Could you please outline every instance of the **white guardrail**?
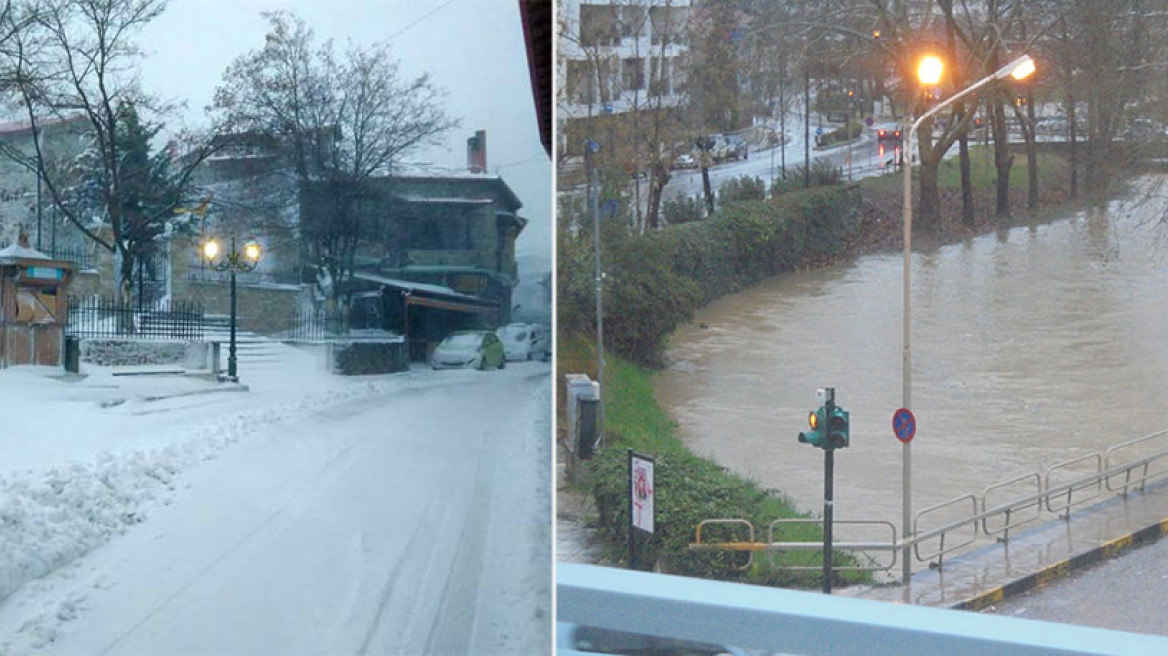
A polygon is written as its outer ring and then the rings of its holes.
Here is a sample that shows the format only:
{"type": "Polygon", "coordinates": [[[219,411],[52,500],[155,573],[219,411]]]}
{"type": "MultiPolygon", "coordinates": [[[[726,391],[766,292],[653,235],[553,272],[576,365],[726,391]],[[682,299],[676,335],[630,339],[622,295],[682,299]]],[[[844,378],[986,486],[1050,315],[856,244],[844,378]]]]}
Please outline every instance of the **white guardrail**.
{"type": "Polygon", "coordinates": [[[559,562],[556,569],[558,654],[589,654],[588,645],[563,643],[581,627],[727,646],[726,653],[778,653],[818,656],[1162,656],[1168,653],[1168,638],[960,611],[831,596],[821,594],[559,562]]]}
{"type": "MultiPolygon", "coordinates": [[[[910,547],[917,560],[941,567],[945,556],[975,545],[979,538],[1009,539],[1010,532],[1025,524],[1039,520],[1046,514],[1068,520],[1072,509],[1145,489],[1148,482],[1168,476],[1168,428],[1109,448],[1103,452],[1080,456],[1054,464],[1041,472],[1032,472],[987,486],[980,496],[966,494],[920,510],[914,515],[911,538],[898,540],[894,536],[886,542],[833,542],[833,549],[860,552],[892,552],[892,562],[851,569],[888,570],[895,565],[897,553],[910,547]],[[934,525],[922,520],[933,515],[956,518],[934,525]],[[1018,496],[1002,494],[1004,490],[1026,491],[1018,496]]],[[[756,552],[811,551],[822,550],[822,542],[775,540],[773,523],[766,543],[754,541],[754,527],[745,520],[705,520],[697,527],[695,543],[689,546],[694,551],[734,550],[756,552]],[[703,529],[711,524],[745,524],[749,529],[749,542],[703,541],[703,529]]],[[[791,524],[823,524],[820,518],[782,520],[791,524]]],[[[888,522],[854,520],[837,524],[879,524],[888,522]]]]}

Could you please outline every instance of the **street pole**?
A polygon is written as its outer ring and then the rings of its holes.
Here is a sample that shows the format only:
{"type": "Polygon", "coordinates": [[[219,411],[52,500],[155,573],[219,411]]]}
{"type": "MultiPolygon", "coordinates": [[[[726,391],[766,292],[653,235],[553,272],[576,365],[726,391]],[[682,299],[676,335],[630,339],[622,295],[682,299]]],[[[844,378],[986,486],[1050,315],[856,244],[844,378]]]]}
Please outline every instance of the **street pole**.
{"type": "Polygon", "coordinates": [[[809,71],[805,70],[804,75],[805,106],[804,110],[804,147],[805,145],[804,188],[810,188],[810,144],[809,134],[810,120],[810,90],[809,71]]]}
{"type": "Polygon", "coordinates": [[[591,153],[594,147],[600,147],[590,140],[587,145],[591,196],[589,200],[593,222],[594,234],[595,274],[595,292],[597,344],[597,380],[600,390],[598,402],[597,433],[597,445],[603,441],[604,413],[604,348],[603,325],[601,242],[597,183],[595,177],[595,166],[591,159],[591,153]]]}
{"type": "MultiPolygon", "coordinates": [[[[238,382],[237,369],[236,336],[237,312],[236,269],[235,262],[232,262],[230,268],[230,328],[228,370],[228,377],[231,382],[238,382]]],[[[234,258],[236,254],[236,246],[234,235],[231,240],[231,246],[230,257],[234,258]]]]}
{"type": "MultiPolygon", "coordinates": [[[[991,82],[1012,76],[1021,79],[1033,73],[1035,68],[1029,55],[1023,55],[1000,69],[924,112],[914,123],[912,116],[913,99],[909,99],[906,105],[902,149],[902,157],[904,173],[904,213],[903,217],[904,241],[904,259],[903,294],[904,300],[902,382],[903,407],[911,411],[910,281],[911,261],[911,234],[912,212],[911,180],[912,150],[915,131],[925,120],[991,82]]],[[[903,551],[903,579],[906,589],[911,577],[910,548],[907,543],[910,537],[911,507],[911,447],[909,442],[904,442],[902,449],[902,534],[905,545],[903,551]]]]}
{"type": "Polygon", "coordinates": [[[853,113],[853,100],[851,95],[849,95],[848,104],[849,111],[847,119],[845,123],[845,128],[847,132],[848,140],[847,163],[848,161],[848,178],[850,182],[853,178],[852,165],[852,136],[850,127],[853,113]]]}
{"type": "Polygon", "coordinates": [[[785,89],[783,81],[780,80],[780,166],[781,175],[782,179],[786,180],[785,135],[785,115],[786,111],[785,98],[785,89]]]}
{"type": "MultiPolygon", "coordinates": [[[[911,101],[906,108],[904,138],[901,151],[904,173],[903,188],[904,202],[903,227],[904,255],[903,295],[903,311],[902,407],[911,410],[911,373],[910,312],[911,233],[912,215],[911,178],[911,158],[909,154],[912,144],[913,131],[911,101]]],[[[909,442],[904,442],[902,448],[902,536],[906,544],[910,537],[911,505],[911,447],[909,442]]],[[[903,553],[902,571],[903,583],[907,588],[911,575],[910,547],[905,546],[903,553]]]]}
{"type": "MultiPolygon", "coordinates": [[[[832,560],[833,528],[833,487],[834,449],[829,442],[825,450],[824,507],[823,515],[824,521],[823,583],[822,588],[824,594],[831,594],[832,560]]],[[[829,417],[833,403],[829,400],[826,405],[829,417]]]]}
{"type": "Polygon", "coordinates": [[[629,569],[634,571],[636,554],[634,518],[634,485],[633,458],[634,452],[632,448],[627,448],[627,465],[628,479],[630,482],[630,488],[628,496],[628,511],[629,515],[628,528],[629,534],[628,538],[629,564],[629,569]]]}

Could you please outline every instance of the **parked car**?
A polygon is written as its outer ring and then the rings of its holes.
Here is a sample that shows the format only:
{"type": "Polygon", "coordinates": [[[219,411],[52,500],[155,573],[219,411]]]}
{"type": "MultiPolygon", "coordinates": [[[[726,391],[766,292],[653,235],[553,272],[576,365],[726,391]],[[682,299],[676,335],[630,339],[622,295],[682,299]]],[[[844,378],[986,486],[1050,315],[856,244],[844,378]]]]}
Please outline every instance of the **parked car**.
{"type": "Polygon", "coordinates": [[[531,360],[538,359],[546,361],[550,356],[550,337],[544,327],[537,324],[513,323],[497,329],[496,333],[503,345],[507,360],[531,360]]]}
{"type": "Polygon", "coordinates": [[[692,153],[684,153],[678,156],[677,156],[673,163],[673,169],[694,169],[698,168],[698,160],[692,153]]]}
{"type": "Polygon", "coordinates": [[[748,159],[748,144],[744,138],[736,134],[730,134],[725,137],[727,145],[727,151],[725,155],[725,159],[733,159],[737,161],[748,159]]]}
{"type": "Polygon", "coordinates": [[[431,354],[430,363],[433,369],[462,368],[473,368],[483,370],[490,368],[503,369],[506,364],[504,347],[494,332],[489,330],[465,330],[449,333],[431,354]]]}

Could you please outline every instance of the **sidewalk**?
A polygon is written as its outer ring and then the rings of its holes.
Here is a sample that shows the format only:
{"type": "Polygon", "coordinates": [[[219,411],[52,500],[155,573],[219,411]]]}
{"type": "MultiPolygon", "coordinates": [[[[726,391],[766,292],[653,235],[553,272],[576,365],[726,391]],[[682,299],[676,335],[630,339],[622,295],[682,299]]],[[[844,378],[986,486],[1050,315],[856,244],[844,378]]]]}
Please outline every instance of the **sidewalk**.
{"type": "Polygon", "coordinates": [[[596,517],[596,510],[591,498],[570,488],[567,478],[565,459],[566,455],[561,447],[557,445],[556,482],[556,546],[555,559],[560,562],[603,565],[609,563],[602,557],[603,547],[596,535],[596,529],[589,527],[596,517]]]}
{"type": "Polygon", "coordinates": [[[855,587],[839,590],[839,595],[910,604],[981,610],[1007,597],[1043,586],[1055,580],[1069,576],[1108,558],[1115,557],[1128,550],[1158,539],[1168,530],[1168,483],[1151,483],[1147,491],[1107,498],[1096,505],[1073,509],[1069,520],[1058,519],[1020,529],[1008,541],[989,544],[956,557],[945,559],[941,568],[928,568],[914,571],[909,587],[900,585],[900,561],[889,574],[897,581],[883,585],[855,587]]]}

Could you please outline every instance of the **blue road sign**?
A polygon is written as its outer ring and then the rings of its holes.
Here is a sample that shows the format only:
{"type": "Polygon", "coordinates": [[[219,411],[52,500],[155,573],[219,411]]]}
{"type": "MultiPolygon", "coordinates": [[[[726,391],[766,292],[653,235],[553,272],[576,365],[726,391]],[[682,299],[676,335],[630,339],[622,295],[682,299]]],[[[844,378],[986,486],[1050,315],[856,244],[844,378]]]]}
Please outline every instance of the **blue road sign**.
{"type": "Polygon", "coordinates": [[[896,438],[905,443],[909,442],[914,438],[916,427],[915,418],[912,412],[905,408],[900,408],[893,414],[892,424],[896,438]]]}
{"type": "Polygon", "coordinates": [[[870,127],[874,124],[874,120],[872,116],[869,116],[865,118],[865,124],[870,127]]]}
{"type": "Polygon", "coordinates": [[[822,127],[817,127],[815,131],[816,136],[820,136],[824,133],[822,127]]]}

